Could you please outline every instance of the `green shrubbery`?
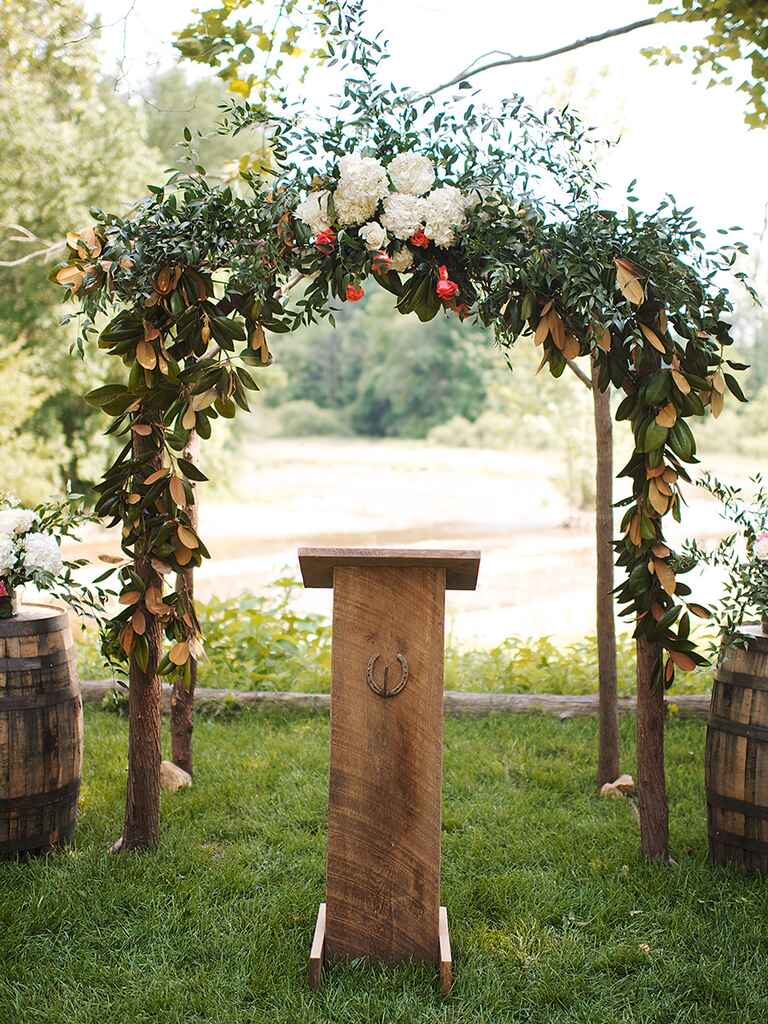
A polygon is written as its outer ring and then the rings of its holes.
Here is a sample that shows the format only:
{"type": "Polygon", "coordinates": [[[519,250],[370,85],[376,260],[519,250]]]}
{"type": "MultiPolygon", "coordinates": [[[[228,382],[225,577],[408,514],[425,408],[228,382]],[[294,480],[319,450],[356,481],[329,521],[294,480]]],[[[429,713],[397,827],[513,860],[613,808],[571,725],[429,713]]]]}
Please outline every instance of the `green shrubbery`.
{"type": "MultiPolygon", "coordinates": [[[[298,612],[293,601],[297,581],[281,578],[265,597],[247,593],[225,600],[215,598],[197,606],[206,641],[207,658],[199,666],[199,686],[240,690],[287,690],[309,692],[327,692],[330,684],[330,624],[324,616],[298,612]]],[[[574,695],[596,693],[598,686],[597,649],[595,637],[566,643],[545,635],[537,639],[510,637],[493,647],[465,649],[449,641],[446,657],[445,687],[452,690],[521,693],[558,693],[574,695]]],[[[87,630],[79,640],[79,664],[82,678],[104,678],[107,673],[98,653],[95,636],[87,630]]],[[[628,634],[619,635],[619,694],[628,697],[634,692],[634,645],[628,634]]],[[[679,674],[673,692],[704,692],[709,688],[711,674],[706,668],[689,674],[679,674]]]]}

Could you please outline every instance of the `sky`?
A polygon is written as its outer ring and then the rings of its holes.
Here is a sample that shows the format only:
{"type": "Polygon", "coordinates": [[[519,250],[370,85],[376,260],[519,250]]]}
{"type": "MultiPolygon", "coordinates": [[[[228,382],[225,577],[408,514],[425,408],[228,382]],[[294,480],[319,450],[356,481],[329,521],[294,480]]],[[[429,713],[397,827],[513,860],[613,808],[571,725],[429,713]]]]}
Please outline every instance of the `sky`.
{"type": "MultiPolygon", "coordinates": [[[[536,107],[570,102],[603,135],[622,138],[602,164],[602,175],[611,187],[610,201],[620,206],[628,181],[637,177],[640,206],[651,208],[668,191],[684,206],[692,205],[708,233],[720,226],[742,225],[748,241],[754,242],[762,230],[768,198],[768,130],[749,130],[743,122],[743,96],[730,88],[706,89],[702,76],[694,79],[688,66],[654,67],[639,53],[641,46],[689,44],[702,38],[699,27],[662,25],[648,28],[540,63],[497,69],[473,79],[487,103],[519,91],[536,107]]],[[[510,0],[368,0],[371,29],[382,29],[392,46],[388,74],[396,81],[424,90],[449,79],[478,55],[498,48],[517,54],[538,53],[657,12],[644,0],[538,0],[536,5],[510,0]]],[[[105,24],[101,39],[105,72],[119,72],[121,86],[140,102],[147,76],[176,62],[171,35],[191,20],[190,0],[85,0],[90,14],[100,14],[105,24]]],[[[312,88],[328,90],[330,72],[317,72],[312,88]]],[[[441,94],[450,103],[451,90],[441,94]]],[[[202,73],[190,65],[190,74],[202,73]]]]}

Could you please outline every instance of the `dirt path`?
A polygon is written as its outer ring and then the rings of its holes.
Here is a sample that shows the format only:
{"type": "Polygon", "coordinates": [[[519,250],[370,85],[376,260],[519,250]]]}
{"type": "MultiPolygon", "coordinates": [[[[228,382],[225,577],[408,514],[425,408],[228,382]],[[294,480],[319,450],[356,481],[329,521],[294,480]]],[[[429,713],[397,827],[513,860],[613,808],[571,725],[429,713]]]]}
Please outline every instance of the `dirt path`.
{"type": "MultiPolygon", "coordinates": [[[[478,592],[449,594],[449,627],[458,640],[493,643],[510,634],[575,636],[594,631],[593,591],[594,559],[591,517],[571,515],[564,496],[553,482],[561,470],[556,456],[428,447],[421,443],[323,440],[271,440],[248,447],[230,500],[210,501],[202,490],[201,529],[213,557],[198,573],[200,595],[232,596],[246,589],[261,590],[281,574],[297,574],[296,548],[306,545],[476,547],[483,552],[478,592]]],[[[677,529],[677,536],[721,534],[715,508],[700,492],[692,491],[684,531],[677,529]]],[[[330,593],[302,592],[298,598],[305,608],[330,611],[330,593]]],[[[89,537],[88,555],[115,549],[115,540],[103,535],[89,537]]],[[[733,480],[750,467],[715,467],[733,480]]],[[[704,592],[712,591],[713,581],[704,581],[704,592]]]]}

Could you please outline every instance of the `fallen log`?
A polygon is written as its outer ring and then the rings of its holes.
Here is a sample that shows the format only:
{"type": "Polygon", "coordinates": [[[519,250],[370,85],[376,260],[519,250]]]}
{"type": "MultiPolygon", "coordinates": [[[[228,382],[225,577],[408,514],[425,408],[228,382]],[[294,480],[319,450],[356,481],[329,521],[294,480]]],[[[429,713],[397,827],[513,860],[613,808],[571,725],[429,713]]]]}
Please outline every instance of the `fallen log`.
{"type": "MultiPolygon", "coordinates": [[[[445,715],[456,717],[477,717],[493,713],[542,713],[565,719],[597,715],[598,695],[566,695],[552,694],[446,691],[444,695],[445,715]]],[[[199,710],[222,708],[227,706],[271,710],[293,710],[328,711],[330,707],[330,694],[275,691],[239,691],[200,687],[197,692],[196,705],[199,710]]],[[[676,695],[672,694],[666,699],[668,717],[706,719],[709,709],[709,694],[676,695]]],[[[80,684],[84,703],[100,703],[112,693],[126,693],[124,689],[108,681],[85,681],[80,684]]],[[[618,702],[619,714],[634,713],[636,705],[634,698],[621,698],[618,702]]],[[[170,685],[164,683],[162,695],[164,712],[169,712],[172,689],[170,685]]]]}

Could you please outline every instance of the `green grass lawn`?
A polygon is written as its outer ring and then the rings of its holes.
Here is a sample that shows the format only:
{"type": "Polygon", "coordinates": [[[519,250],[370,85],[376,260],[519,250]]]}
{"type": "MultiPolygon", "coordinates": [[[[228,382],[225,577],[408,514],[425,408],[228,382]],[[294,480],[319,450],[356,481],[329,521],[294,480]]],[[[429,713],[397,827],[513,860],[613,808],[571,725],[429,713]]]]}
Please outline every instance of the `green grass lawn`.
{"type": "MultiPolygon", "coordinates": [[[[117,716],[89,708],[86,713],[86,762],[77,849],[48,859],[0,866],[0,1023],[5,1024],[191,1024],[195,1022],[281,1024],[400,1024],[533,1022],[567,1024],[764,1022],[768,1016],[768,883],[707,866],[702,770],[704,729],[700,723],[672,721],[667,731],[674,868],[650,867],[639,859],[637,827],[627,803],[597,799],[593,791],[595,721],[516,716],[446,722],[443,859],[443,894],[451,924],[457,982],[449,999],[441,998],[433,969],[415,964],[389,968],[359,962],[331,967],[323,990],[312,996],[306,986],[306,961],[318,903],[323,895],[328,720],[325,716],[243,714],[229,721],[200,719],[196,732],[197,771],[194,790],[163,796],[163,845],[157,854],[110,856],[105,849],[119,832],[125,775],[126,722],[117,716]]],[[[623,736],[631,771],[631,720],[624,721],[623,736]]]]}

